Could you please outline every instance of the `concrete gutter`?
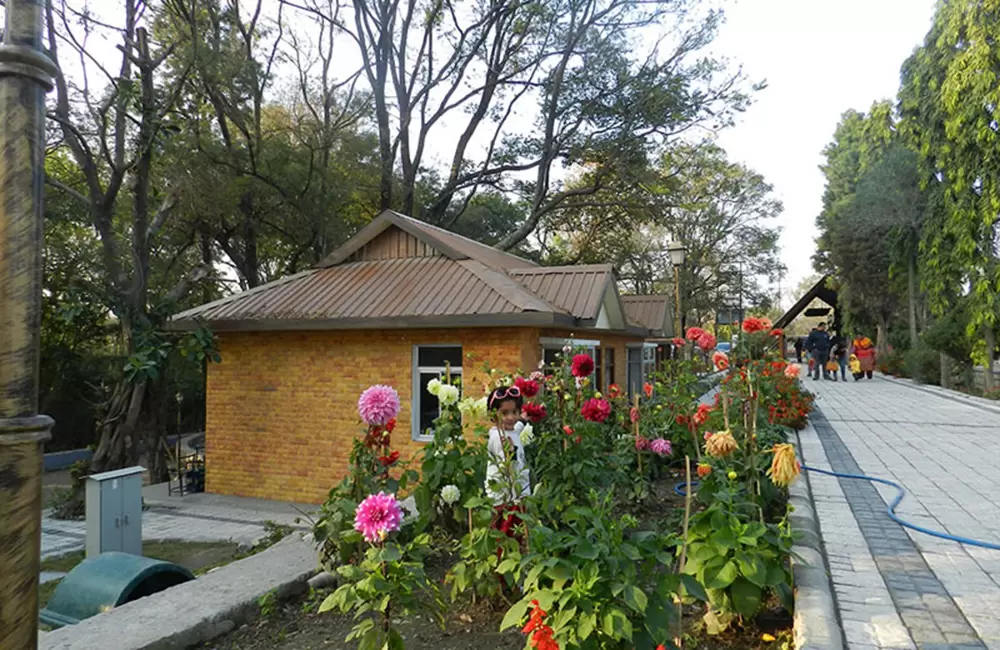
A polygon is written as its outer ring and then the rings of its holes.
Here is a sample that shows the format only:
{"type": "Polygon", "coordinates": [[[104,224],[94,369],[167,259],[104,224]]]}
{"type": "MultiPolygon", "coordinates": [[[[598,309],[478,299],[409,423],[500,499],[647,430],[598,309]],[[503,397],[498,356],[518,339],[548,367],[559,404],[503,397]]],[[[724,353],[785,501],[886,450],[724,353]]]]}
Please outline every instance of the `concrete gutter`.
{"type": "Polygon", "coordinates": [[[279,600],[305,590],[307,580],[316,572],[317,556],[311,537],[293,534],[272,547],[258,554],[222,567],[195,580],[129,603],[71,626],[40,634],[38,650],[93,650],[99,648],[114,648],[118,650],[178,650],[199,644],[232,631],[256,612],[259,598],[272,591],[279,600]]]}
{"type": "MultiPolygon", "coordinates": [[[[789,487],[789,502],[794,508],[789,517],[790,524],[797,537],[792,550],[796,557],[792,559],[795,589],[794,638],[796,650],[845,650],[843,633],[839,622],[831,579],[813,499],[808,473],[803,471],[799,479],[789,487]]],[[[823,457],[824,453],[816,431],[810,422],[795,438],[797,455],[802,464],[807,464],[807,459],[823,457]]]]}

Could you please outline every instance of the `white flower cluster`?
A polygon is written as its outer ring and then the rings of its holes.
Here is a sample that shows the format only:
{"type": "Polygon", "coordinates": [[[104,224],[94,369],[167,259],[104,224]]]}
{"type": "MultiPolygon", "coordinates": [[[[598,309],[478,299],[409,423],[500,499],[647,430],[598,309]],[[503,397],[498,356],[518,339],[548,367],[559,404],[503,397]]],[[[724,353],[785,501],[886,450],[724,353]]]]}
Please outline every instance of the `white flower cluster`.
{"type": "Polygon", "coordinates": [[[435,378],[428,382],[427,389],[430,394],[436,396],[442,406],[449,406],[458,402],[460,396],[460,392],[457,386],[444,383],[435,378]]]}
{"type": "Polygon", "coordinates": [[[487,399],[485,396],[478,399],[468,397],[464,398],[459,402],[458,407],[462,414],[472,419],[485,419],[487,416],[487,399]]]}
{"type": "Polygon", "coordinates": [[[531,424],[525,424],[520,433],[520,438],[522,445],[526,446],[530,444],[534,439],[534,435],[533,428],[531,424]]]}
{"type": "Polygon", "coordinates": [[[458,501],[461,495],[458,487],[452,484],[444,486],[441,490],[440,495],[442,502],[448,505],[452,505],[458,501]]]}

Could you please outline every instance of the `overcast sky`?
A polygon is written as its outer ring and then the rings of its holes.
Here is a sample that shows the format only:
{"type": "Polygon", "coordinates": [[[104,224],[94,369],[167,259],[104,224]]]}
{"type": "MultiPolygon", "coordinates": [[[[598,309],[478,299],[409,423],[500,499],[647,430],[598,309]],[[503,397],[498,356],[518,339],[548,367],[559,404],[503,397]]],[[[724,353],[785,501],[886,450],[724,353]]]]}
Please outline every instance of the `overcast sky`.
{"type": "Polygon", "coordinates": [[[822,161],[821,150],[830,140],[841,113],[849,109],[866,110],[874,100],[893,97],[898,89],[900,65],[923,40],[933,17],[934,0],[732,0],[723,4],[727,18],[713,49],[739,63],[752,80],[767,79],[768,85],[736,127],[722,134],[719,141],[733,159],[742,161],[764,175],[786,207],[781,219],[783,258],[790,272],[783,286],[783,303],[787,306],[796,299],[790,294],[801,279],[812,273],[810,258],[814,250],[814,219],[820,210],[824,181],[818,166],[822,161]]]}

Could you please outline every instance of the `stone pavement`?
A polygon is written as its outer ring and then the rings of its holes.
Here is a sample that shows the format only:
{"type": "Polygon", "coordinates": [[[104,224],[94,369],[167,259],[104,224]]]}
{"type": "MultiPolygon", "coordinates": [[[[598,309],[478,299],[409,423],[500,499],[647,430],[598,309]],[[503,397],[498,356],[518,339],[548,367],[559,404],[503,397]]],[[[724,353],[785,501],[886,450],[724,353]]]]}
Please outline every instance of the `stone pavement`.
{"type": "MultiPolygon", "coordinates": [[[[902,528],[886,517],[886,505],[897,492],[888,486],[809,473],[809,477],[845,639],[849,650],[968,648],[1000,650],[1000,552],[944,540],[902,528]]],[[[905,520],[937,531],[1000,544],[1000,468],[1000,411],[880,378],[855,383],[803,381],[806,388],[818,394],[811,426],[799,434],[806,464],[845,473],[861,473],[903,484],[908,494],[896,512],[905,520]]]]}
{"type": "MultiPolygon", "coordinates": [[[[148,509],[143,512],[142,531],[144,540],[221,541],[231,540],[242,545],[252,545],[265,534],[264,524],[267,520],[304,529],[310,526],[304,515],[316,510],[315,506],[206,494],[193,494],[180,497],[167,495],[166,484],[145,486],[143,490],[144,501],[148,509]],[[303,518],[304,522],[296,523],[296,518],[303,518]]],[[[46,510],[42,520],[42,557],[46,558],[84,549],[87,524],[83,521],[66,521],[54,519],[46,510]]]]}

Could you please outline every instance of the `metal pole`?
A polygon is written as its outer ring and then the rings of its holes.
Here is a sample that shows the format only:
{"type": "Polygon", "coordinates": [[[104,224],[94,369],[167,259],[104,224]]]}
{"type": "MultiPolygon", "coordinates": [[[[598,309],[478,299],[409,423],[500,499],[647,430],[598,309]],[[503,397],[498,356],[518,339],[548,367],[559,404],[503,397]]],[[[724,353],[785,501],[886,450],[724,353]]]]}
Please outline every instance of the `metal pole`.
{"type": "Polygon", "coordinates": [[[682,330],[681,299],[679,278],[680,266],[674,266],[674,273],[675,295],[675,336],[679,337],[683,337],[684,333],[682,330]]]}
{"type": "Polygon", "coordinates": [[[53,419],[37,413],[40,336],[44,160],[44,101],[57,69],[41,48],[44,0],[7,0],[3,41],[0,45],[0,531],[0,648],[7,650],[33,650],[37,644],[38,612],[38,584],[41,537],[42,444],[49,438],[53,419]]]}

